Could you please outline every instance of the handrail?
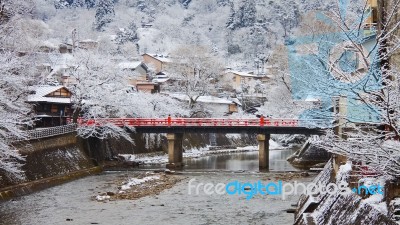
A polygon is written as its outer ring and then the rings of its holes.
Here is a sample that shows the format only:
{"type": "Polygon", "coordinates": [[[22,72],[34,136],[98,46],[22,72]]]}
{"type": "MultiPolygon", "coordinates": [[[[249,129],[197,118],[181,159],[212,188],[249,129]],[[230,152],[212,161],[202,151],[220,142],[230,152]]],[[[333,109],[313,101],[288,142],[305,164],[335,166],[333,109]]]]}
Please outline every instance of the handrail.
{"type": "Polygon", "coordinates": [[[24,135],[21,135],[25,138],[12,137],[9,137],[11,140],[16,141],[30,140],[43,138],[55,136],[75,132],[78,126],[79,125],[72,123],[71,124],[67,124],[67,125],[44,128],[33,130],[24,131],[24,135]]]}
{"type": "Polygon", "coordinates": [[[173,118],[170,117],[166,118],[108,118],[88,119],[78,118],[78,126],[102,126],[110,123],[117,126],[150,127],[154,126],[161,127],[177,127],[194,126],[198,127],[205,126],[224,127],[228,126],[243,127],[254,127],[265,126],[274,127],[278,126],[283,127],[320,127],[326,127],[327,120],[301,120],[297,119],[275,118],[266,118],[262,117],[259,119],[239,119],[217,118],[173,118]]]}

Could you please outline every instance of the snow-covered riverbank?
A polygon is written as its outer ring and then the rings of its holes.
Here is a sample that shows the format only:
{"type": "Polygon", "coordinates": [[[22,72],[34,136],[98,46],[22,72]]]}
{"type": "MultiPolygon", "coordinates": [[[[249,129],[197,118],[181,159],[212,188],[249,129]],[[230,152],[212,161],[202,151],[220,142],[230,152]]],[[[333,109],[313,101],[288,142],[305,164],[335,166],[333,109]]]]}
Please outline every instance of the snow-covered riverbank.
{"type": "MultiPolygon", "coordinates": [[[[232,153],[247,152],[258,151],[258,146],[248,146],[244,147],[238,147],[235,149],[210,150],[209,151],[209,147],[201,148],[190,149],[183,153],[183,158],[196,158],[209,155],[217,154],[232,153]]],[[[123,157],[127,161],[133,161],[142,164],[152,165],[153,164],[163,164],[168,162],[168,155],[164,153],[151,153],[147,154],[139,154],[135,155],[129,154],[120,154],[119,156],[123,157]]],[[[278,143],[270,139],[269,145],[270,143],[270,149],[273,150],[282,149],[286,149],[278,143]]]]}

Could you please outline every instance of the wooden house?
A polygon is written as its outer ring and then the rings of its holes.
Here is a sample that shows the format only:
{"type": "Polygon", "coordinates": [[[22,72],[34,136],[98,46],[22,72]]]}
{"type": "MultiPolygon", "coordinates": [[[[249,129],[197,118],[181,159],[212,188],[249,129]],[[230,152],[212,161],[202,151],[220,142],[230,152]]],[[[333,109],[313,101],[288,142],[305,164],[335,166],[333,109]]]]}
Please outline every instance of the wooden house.
{"type": "Polygon", "coordinates": [[[28,97],[27,102],[33,104],[36,115],[37,120],[36,127],[47,127],[65,125],[68,118],[72,116],[72,112],[71,93],[66,87],[62,86],[36,86],[28,97]]]}
{"type": "Polygon", "coordinates": [[[129,71],[129,73],[131,73],[129,77],[129,82],[128,80],[129,85],[136,86],[137,83],[140,82],[144,82],[148,81],[148,68],[146,64],[142,62],[138,61],[134,61],[136,62],[122,62],[118,64],[118,68],[125,71],[129,71]]]}
{"type": "Polygon", "coordinates": [[[137,91],[149,93],[156,93],[160,92],[160,86],[159,84],[147,81],[136,82],[136,87],[137,91]]]}
{"type": "Polygon", "coordinates": [[[231,84],[234,89],[241,87],[241,85],[246,84],[251,84],[256,81],[258,80],[262,82],[262,83],[266,83],[271,80],[271,76],[269,75],[256,75],[251,72],[247,73],[248,72],[230,71],[229,71],[224,75],[228,78],[225,80],[231,80],[231,84]]]}
{"type": "Polygon", "coordinates": [[[150,54],[146,53],[142,55],[143,59],[143,60],[146,64],[150,64],[155,67],[155,72],[158,73],[166,70],[168,65],[172,63],[172,59],[167,56],[162,55],[152,54],[150,54]]]}

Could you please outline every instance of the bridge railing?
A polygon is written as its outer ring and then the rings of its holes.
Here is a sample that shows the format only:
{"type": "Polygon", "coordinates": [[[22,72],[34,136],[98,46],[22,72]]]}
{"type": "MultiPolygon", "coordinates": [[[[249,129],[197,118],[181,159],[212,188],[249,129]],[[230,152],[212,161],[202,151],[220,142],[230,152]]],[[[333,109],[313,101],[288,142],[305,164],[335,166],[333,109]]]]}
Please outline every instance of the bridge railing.
{"type": "Polygon", "coordinates": [[[255,127],[256,126],[291,127],[319,127],[323,121],[315,120],[309,120],[287,119],[277,118],[243,119],[214,118],[169,118],[171,117],[159,119],[155,118],[113,118],[85,119],[79,118],[77,123],[81,126],[101,126],[105,124],[110,123],[119,126],[148,127],[155,126],[176,127],[195,126],[199,127],[204,126],[216,126],[214,127],[223,126],[248,127],[249,126],[255,127]]]}

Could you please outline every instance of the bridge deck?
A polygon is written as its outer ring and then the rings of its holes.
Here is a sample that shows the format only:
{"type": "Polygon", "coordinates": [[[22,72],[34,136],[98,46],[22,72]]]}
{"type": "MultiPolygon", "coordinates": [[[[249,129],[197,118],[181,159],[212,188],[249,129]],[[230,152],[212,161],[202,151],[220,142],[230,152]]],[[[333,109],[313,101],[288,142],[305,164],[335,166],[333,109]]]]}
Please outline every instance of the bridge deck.
{"type": "Polygon", "coordinates": [[[310,134],[317,135],[324,134],[323,130],[315,128],[297,127],[248,127],[220,126],[216,127],[210,126],[203,126],[201,127],[195,126],[175,127],[156,126],[152,127],[135,127],[136,132],[141,133],[239,133],[270,134],[310,134]]]}
{"type": "Polygon", "coordinates": [[[117,126],[124,127],[135,127],[136,132],[145,133],[244,133],[242,132],[251,133],[289,134],[321,134],[323,133],[322,129],[318,128],[318,125],[327,121],[317,121],[319,120],[308,121],[293,119],[279,119],[271,118],[249,119],[237,119],[215,118],[172,118],[168,117],[163,119],[145,118],[119,118],[97,119],[78,119],[79,126],[103,126],[110,123],[117,126]]]}

